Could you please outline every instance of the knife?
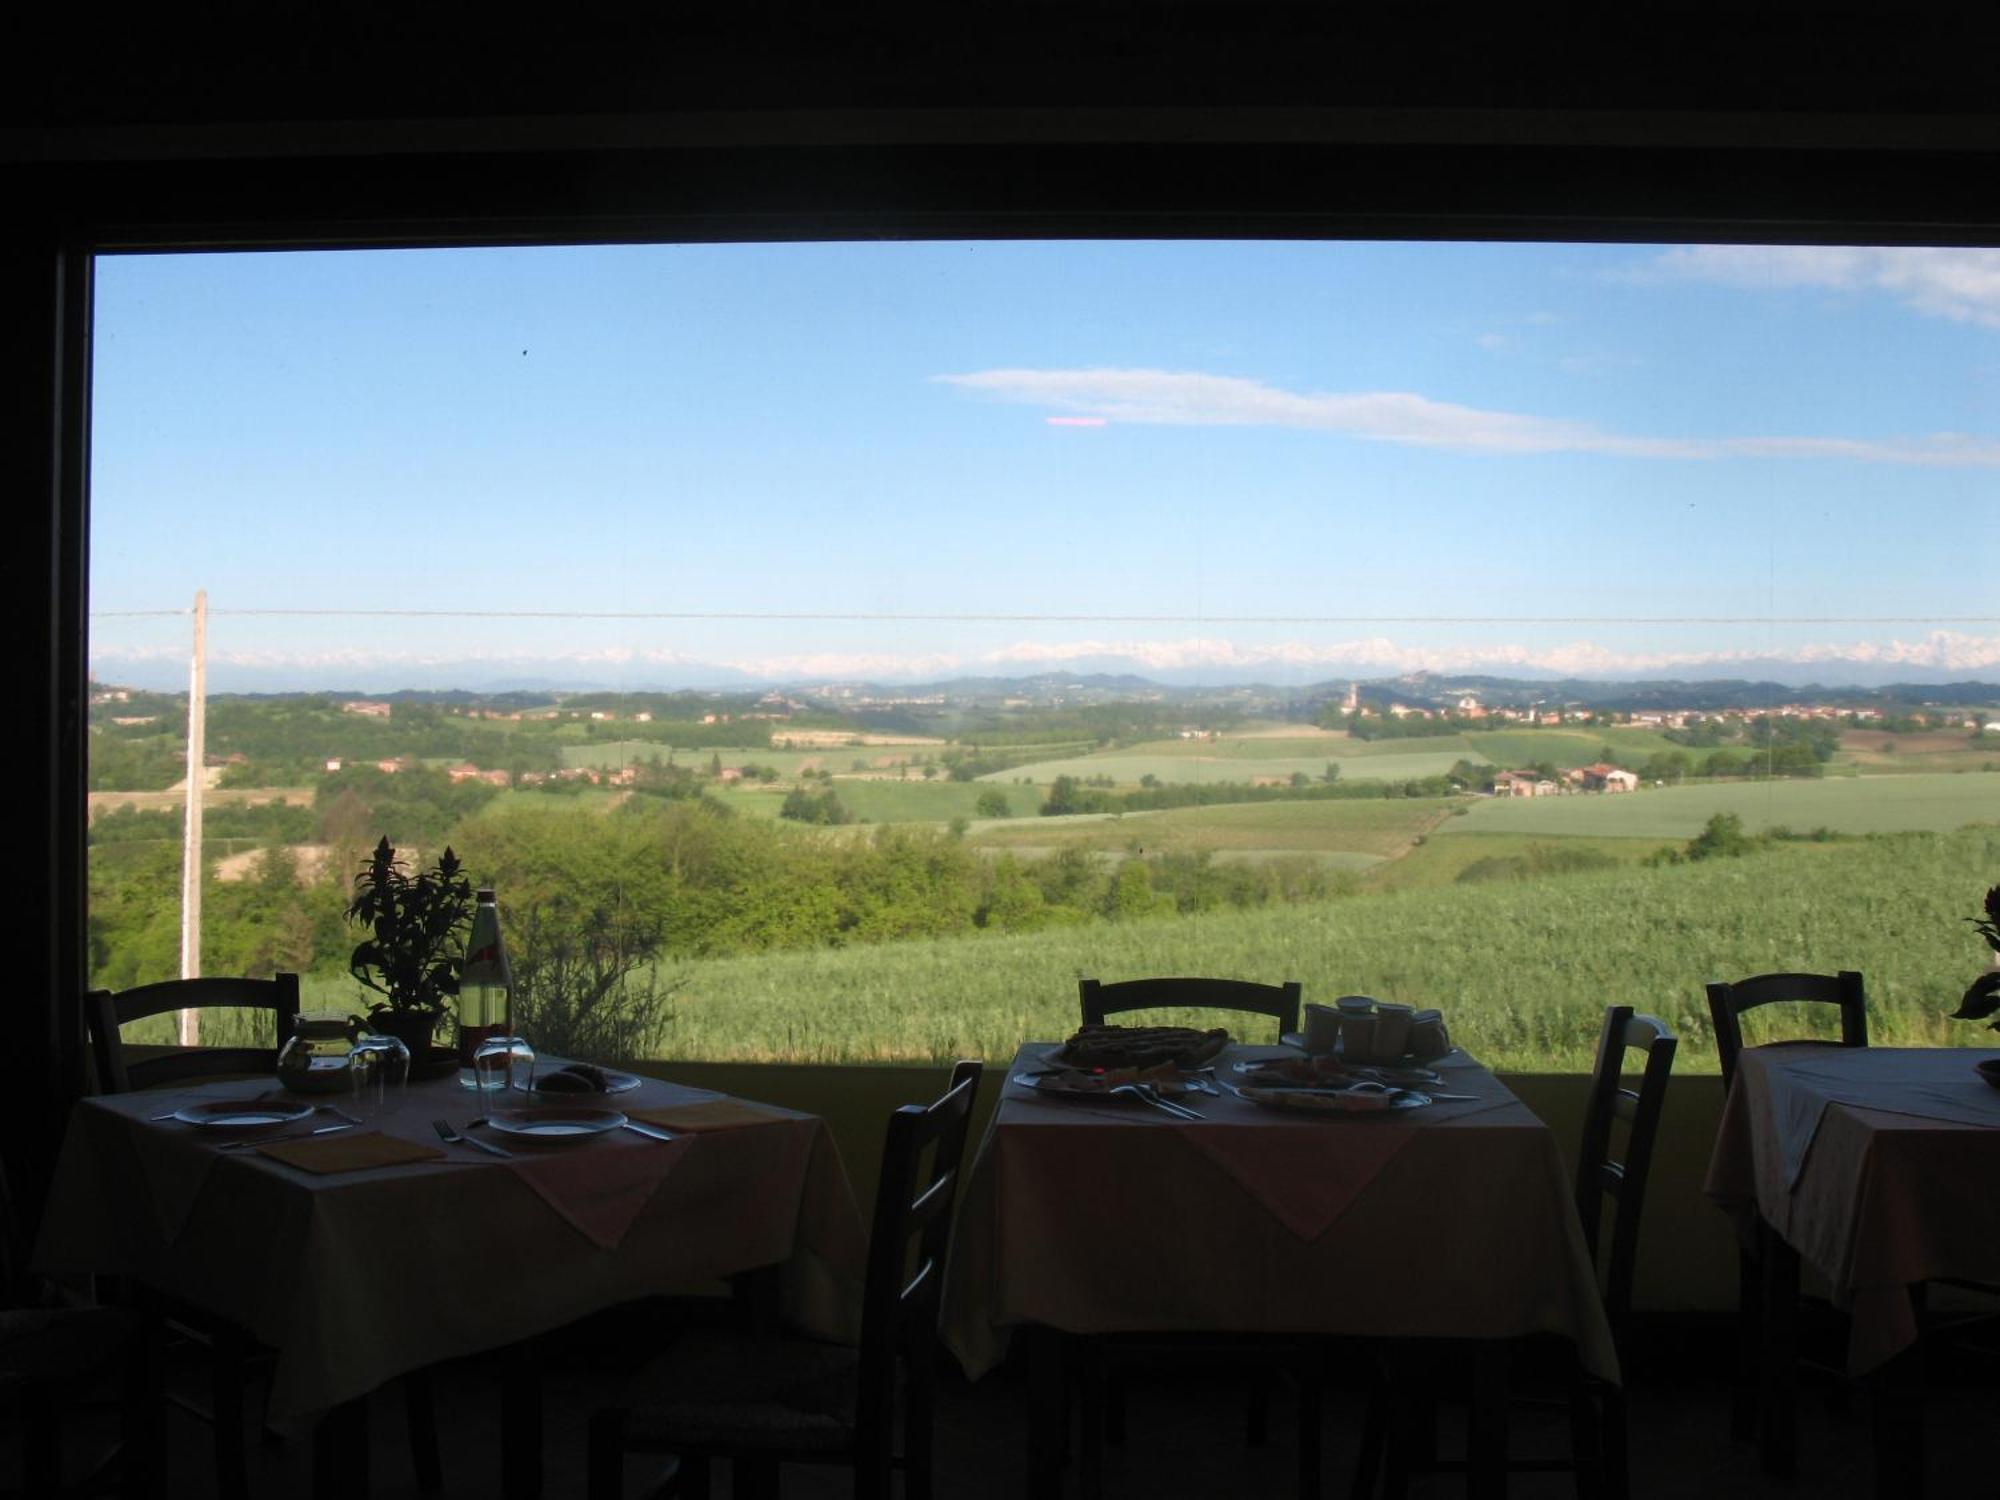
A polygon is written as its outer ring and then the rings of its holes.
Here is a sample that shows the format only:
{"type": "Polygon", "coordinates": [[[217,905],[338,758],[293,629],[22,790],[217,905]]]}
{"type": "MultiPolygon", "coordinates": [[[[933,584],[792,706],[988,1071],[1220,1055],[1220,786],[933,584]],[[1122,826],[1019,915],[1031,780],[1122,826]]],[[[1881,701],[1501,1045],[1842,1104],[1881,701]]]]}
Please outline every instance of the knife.
{"type": "Polygon", "coordinates": [[[666,1130],[626,1119],[623,1123],[623,1127],[641,1135],[658,1141],[669,1142],[679,1138],[666,1130]]]}

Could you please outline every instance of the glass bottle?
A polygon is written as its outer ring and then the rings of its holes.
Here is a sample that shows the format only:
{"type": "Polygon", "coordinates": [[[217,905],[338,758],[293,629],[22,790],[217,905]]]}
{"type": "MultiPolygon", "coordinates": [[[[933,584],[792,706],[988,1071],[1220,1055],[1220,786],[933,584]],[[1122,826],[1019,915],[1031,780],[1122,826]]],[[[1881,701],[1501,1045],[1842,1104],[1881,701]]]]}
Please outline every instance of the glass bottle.
{"type": "Polygon", "coordinates": [[[458,1027],[459,1082],[469,1090],[479,1087],[473,1061],[481,1045],[492,1038],[512,1036],[512,975],[502,939],[495,894],[491,887],[477,890],[475,911],[458,993],[458,1027]]]}

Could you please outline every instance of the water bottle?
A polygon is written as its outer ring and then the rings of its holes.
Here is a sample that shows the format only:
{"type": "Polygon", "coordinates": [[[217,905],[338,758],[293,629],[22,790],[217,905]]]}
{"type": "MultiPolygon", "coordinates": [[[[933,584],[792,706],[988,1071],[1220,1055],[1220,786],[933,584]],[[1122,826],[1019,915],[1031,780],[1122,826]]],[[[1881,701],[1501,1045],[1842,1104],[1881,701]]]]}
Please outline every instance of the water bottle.
{"type": "Polygon", "coordinates": [[[494,890],[478,889],[466,960],[461,974],[458,1001],[458,1056],[460,1085],[472,1090],[479,1087],[473,1063],[481,1045],[493,1038],[512,1036],[511,970],[503,944],[494,890]]]}

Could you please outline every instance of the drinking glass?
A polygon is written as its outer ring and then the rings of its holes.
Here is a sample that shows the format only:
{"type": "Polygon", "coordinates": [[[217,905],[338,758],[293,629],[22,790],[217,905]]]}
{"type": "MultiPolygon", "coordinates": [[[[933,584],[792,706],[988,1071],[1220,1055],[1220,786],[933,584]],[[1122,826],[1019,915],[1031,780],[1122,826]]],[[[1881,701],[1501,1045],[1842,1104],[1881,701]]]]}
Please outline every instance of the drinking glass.
{"type": "Polygon", "coordinates": [[[351,1052],[349,1073],[352,1091],[352,1112],[364,1122],[374,1120],[395,1108],[408,1081],[411,1059],[409,1049],[395,1036],[370,1033],[357,1040],[351,1052]]]}
{"type": "Polygon", "coordinates": [[[495,1104],[505,1104],[505,1094],[511,1090],[526,1092],[533,1087],[536,1061],[534,1052],[525,1039],[518,1037],[492,1037],[480,1045],[474,1055],[473,1069],[483,1115],[495,1104]]]}

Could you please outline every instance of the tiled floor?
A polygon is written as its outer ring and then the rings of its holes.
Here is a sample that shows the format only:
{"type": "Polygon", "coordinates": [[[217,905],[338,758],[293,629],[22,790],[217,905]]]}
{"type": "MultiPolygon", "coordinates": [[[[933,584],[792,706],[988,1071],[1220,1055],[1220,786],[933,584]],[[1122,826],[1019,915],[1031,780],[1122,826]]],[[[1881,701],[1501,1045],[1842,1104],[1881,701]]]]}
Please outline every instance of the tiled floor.
{"type": "MultiPolygon", "coordinates": [[[[1863,1497],[1872,1494],[1872,1463],[1866,1405],[1858,1400],[1843,1414],[1810,1390],[1801,1404],[1800,1474],[1793,1484],[1777,1485],[1760,1475],[1752,1451],[1727,1439],[1723,1387],[1679,1377],[1636,1385],[1631,1398],[1634,1495],[1662,1500],[1727,1500],[1755,1496],[1863,1497]]],[[[1288,1496],[1294,1493],[1292,1412],[1281,1385],[1268,1447],[1244,1446],[1244,1390],[1223,1374],[1195,1371],[1135,1385],[1130,1393],[1128,1441],[1107,1452],[1106,1497],[1288,1496]]],[[[947,1500],[1025,1497],[1026,1404],[1023,1382],[1004,1371],[974,1386],[950,1380],[940,1394],[938,1493],[947,1500]]],[[[1951,1497],[2000,1495],[1988,1449],[1995,1390],[1976,1363],[1950,1370],[1927,1402],[1930,1494],[1951,1497]]],[[[434,1376],[444,1452],[446,1495],[471,1498],[499,1495],[500,1398],[496,1368],[477,1362],[442,1368],[434,1376]]],[[[589,1412],[616,1387],[615,1356],[599,1345],[553,1354],[544,1365],[547,1497],[554,1500],[583,1496],[583,1433],[589,1412]]],[[[399,1399],[387,1391],[371,1403],[373,1494],[386,1500],[415,1496],[399,1399]]],[[[1330,1390],[1324,1407],[1325,1494],[1332,1500],[1347,1494],[1362,1412],[1357,1391],[1330,1390]]],[[[300,1436],[252,1449],[253,1489],[258,1496],[303,1497],[309,1493],[310,1440],[300,1436]]],[[[171,1417],[169,1469],[174,1496],[212,1493],[207,1428],[178,1411],[171,1417]]],[[[1522,1413],[1512,1423],[1515,1453],[1559,1452],[1565,1428],[1558,1412],[1522,1413]]],[[[798,1466],[785,1470],[786,1496],[839,1496],[851,1493],[845,1472],[798,1466]]],[[[1575,1490],[1565,1475],[1517,1477],[1510,1492],[1521,1497],[1568,1496],[1575,1490]]],[[[1416,1495],[1462,1495],[1463,1480],[1438,1476],[1414,1484],[1416,1495]]],[[[632,1460],[626,1493],[642,1496],[659,1467],[632,1460]]],[[[728,1494],[727,1474],[718,1472],[717,1494],[728,1494]]]]}

